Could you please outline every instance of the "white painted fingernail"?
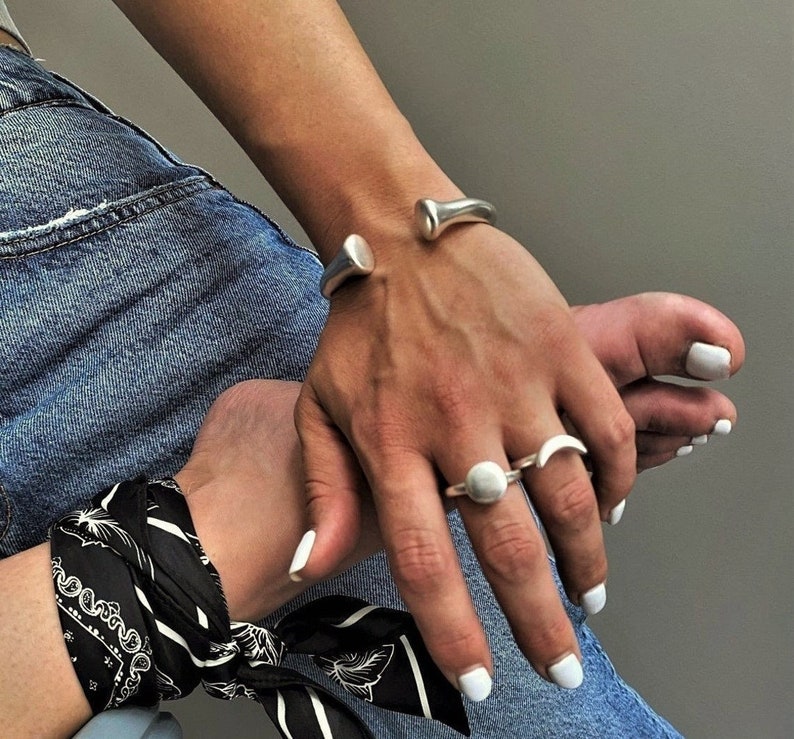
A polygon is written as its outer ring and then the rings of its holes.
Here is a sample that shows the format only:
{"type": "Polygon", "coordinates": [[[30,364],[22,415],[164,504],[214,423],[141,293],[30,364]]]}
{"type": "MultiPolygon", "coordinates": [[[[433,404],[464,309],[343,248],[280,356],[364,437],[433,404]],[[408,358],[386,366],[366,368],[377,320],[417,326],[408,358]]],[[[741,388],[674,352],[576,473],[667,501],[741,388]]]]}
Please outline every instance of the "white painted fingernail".
{"type": "Polygon", "coordinates": [[[608,523],[613,526],[620,522],[622,518],[626,505],[626,500],[624,499],[619,503],[609,512],[607,520],[608,523]]]}
{"type": "Polygon", "coordinates": [[[316,534],[315,530],[309,530],[303,536],[297,548],[289,569],[289,576],[292,581],[297,582],[301,582],[302,578],[299,573],[306,565],[315,542],[316,534]]]}
{"type": "Polygon", "coordinates": [[[732,429],[732,422],[728,419],[719,419],[713,429],[712,434],[720,436],[725,436],[731,433],[732,429]]]}
{"type": "Polygon", "coordinates": [[[708,444],[709,436],[705,434],[704,435],[700,435],[692,438],[690,443],[693,445],[703,445],[708,444]]]}
{"type": "Polygon", "coordinates": [[[476,702],[482,701],[490,695],[492,687],[492,679],[488,672],[485,668],[480,666],[469,671],[459,676],[458,683],[460,691],[469,699],[476,702]]]}
{"type": "Polygon", "coordinates": [[[567,689],[574,689],[580,686],[583,681],[583,674],[582,667],[576,655],[571,654],[551,666],[547,670],[549,676],[556,685],[567,689]]]}
{"type": "Polygon", "coordinates": [[[686,372],[693,377],[706,380],[726,379],[730,376],[731,356],[730,352],[725,348],[700,342],[694,342],[687,355],[685,366],[686,372]]]}
{"type": "Polygon", "coordinates": [[[587,615],[591,616],[600,612],[606,604],[607,598],[605,584],[601,583],[587,591],[580,596],[580,605],[587,615]]]}
{"type": "Polygon", "coordinates": [[[687,445],[679,448],[676,452],[676,457],[681,457],[686,456],[692,453],[694,447],[691,445],[687,445]]]}

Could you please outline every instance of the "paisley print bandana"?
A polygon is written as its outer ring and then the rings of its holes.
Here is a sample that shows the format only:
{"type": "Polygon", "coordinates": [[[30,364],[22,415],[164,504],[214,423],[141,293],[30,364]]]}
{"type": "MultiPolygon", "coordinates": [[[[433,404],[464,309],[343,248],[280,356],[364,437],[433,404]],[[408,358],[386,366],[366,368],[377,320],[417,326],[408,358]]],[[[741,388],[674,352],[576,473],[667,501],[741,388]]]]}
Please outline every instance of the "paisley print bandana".
{"type": "Polygon", "coordinates": [[[388,709],[439,720],[467,736],[470,730],[460,694],[451,686],[431,660],[411,615],[406,612],[374,606],[356,598],[333,596],[316,600],[290,613],[271,630],[249,623],[230,621],[218,573],[202,549],[180,489],[173,479],[150,481],[141,478],[114,486],[94,497],[91,507],[65,515],[51,529],[52,571],[61,626],[74,669],[94,713],[127,704],[150,705],[189,694],[201,681],[208,694],[228,700],[242,695],[260,702],[284,738],[373,738],[359,717],[320,683],[280,664],[286,652],[309,654],[323,675],[357,697],[388,709]]]}

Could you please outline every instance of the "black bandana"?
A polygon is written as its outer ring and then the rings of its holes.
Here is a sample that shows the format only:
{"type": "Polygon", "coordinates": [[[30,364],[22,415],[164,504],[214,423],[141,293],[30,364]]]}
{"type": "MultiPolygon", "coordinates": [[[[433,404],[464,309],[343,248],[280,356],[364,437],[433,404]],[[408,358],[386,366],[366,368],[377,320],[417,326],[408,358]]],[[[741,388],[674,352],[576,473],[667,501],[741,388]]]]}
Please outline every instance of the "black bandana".
{"type": "Polygon", "coordinates": [[[249,623],[230,622],[217,571],[206,556],[195,533],[185,501],[174,479],[152,481],[141,478],[118,485],[97,495],[89,508],[66,515],[51,528],[53,580],[64,638],[78,678],[94,713],[127,704],[150,705],[188,695],[200,681],[211,696],[228,699],[244,695],[261,703],[283,737],[372,739],[371,733],[353,711],[312,679],[279,665],[285,652],[310,654],[319,668],[347,691],[378,706],[439,720],[468,736],[469,726],[460,696],[432,662],[411,616],[406,612],[374,606],[355,598],[336,596],[318,599],[284,617],[272,631],[249,623]]]}

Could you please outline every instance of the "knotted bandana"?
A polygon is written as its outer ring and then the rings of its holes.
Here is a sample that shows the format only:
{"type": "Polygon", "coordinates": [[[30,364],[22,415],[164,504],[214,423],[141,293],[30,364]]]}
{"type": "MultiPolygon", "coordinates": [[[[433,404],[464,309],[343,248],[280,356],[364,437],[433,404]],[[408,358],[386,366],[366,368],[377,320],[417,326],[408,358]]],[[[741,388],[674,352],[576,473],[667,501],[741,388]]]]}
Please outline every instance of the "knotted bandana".
{"type": "Polygon", "coordinates": [[[316,665],[347,692],[385,708],[439,720],[468,736],[469,726],[461,698],[432,662],[411,616],[406,612],[374,606],[355,598],[336,596],[319,599],[288,614],[272,631],[249,623],[230,622],[219,575],[203,551],[177,483],[171,479],[151,481],[141,478],[117,485],[95,496],[91,507],[66,515],[51,528],[52,571],[61,625],[75,671],[94,713],[126,704],[150,705],[188,695],[200,681],[211,696],[228,699],[244,695],[261,703],[284,738],[329,739],[372,739],[372,734],[352,710],[315,681],[280,664],[285,652],[311,654],[316,665]]]}

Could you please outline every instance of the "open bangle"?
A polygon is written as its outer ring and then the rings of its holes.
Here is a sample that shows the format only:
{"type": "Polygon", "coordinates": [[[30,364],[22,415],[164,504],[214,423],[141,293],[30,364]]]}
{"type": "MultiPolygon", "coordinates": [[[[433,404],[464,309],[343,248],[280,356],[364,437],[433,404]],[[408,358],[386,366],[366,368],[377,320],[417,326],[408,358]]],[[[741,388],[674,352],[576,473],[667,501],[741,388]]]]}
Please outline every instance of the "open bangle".
{"type": "MultiPolygon", "coordinates": [[[[496,212],[493,205],[483,200],[466,198],[445,202],[424,198],[417,201],[415,205],[415,223],[422,237],[427,241],[432,241],[438,238],[442,232],[452,225],[462,223],[486,223],[494,226],[496,218],[496,212]]],[[[365,239],[358,234],[351,234],[344,241],[339,251],[329,263],[323,272],[320,283],[321,294],[327,299],[350,278],[370,275],[374,269],[375,261],[372,251],[365,239]]]]}

